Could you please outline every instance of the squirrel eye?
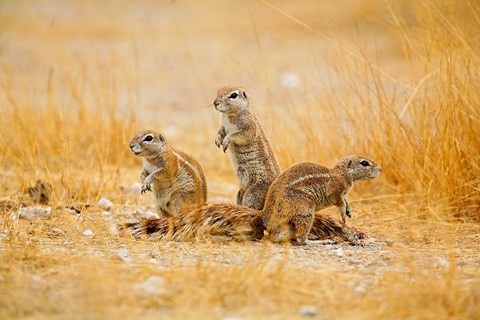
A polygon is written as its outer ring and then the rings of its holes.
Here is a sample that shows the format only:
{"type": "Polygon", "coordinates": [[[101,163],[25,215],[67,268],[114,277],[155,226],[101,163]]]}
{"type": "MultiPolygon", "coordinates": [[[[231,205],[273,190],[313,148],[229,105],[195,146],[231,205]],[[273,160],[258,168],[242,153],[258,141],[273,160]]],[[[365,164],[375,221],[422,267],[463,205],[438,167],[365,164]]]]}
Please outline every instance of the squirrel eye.
{"type": "Polygon", "coordinates": [[[364,160],[360,162],[361,165],[365,167],[370,165],[368,161],[364,160]]]}
{"type": "Polygon", "coordinates": [[[229,97],[229,98],[234,99],[238,97],[238,94],[234,92],[235,93],[232,93],[229,97]]]}
{"type": "Polygon", "coordinates": [[[143,140],[144,141],[152,141],[153,140],[153,136],[151,135],[146,136],[143,140]]]}

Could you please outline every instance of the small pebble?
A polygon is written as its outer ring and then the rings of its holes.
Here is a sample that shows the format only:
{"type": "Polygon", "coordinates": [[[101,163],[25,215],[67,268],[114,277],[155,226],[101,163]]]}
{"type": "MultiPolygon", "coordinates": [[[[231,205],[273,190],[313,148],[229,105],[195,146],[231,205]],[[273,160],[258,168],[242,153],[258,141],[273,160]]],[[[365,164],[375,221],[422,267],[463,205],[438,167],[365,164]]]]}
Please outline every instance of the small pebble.
{"type": "Polygon", "coordinates": [[[310,317],[317,315],[318,313],[315,307],[314,307],[310,305],[304,305],[306,306],[302,306],[299,311],[300,315],[310,317]]]}
{"type": "Polygon", "coordinates": [[[345,254],[342,248],[337,248],[339,249],[333,250],[331,251],[333,252],[339,257],[343,257],[345,254]]]}
{"type": "Polygon", "coordinates": [[[103,197],[98,201],[98,205],[108,210],[109,209],[113,206],[113,203],[108,199],[104,197],[103,197]]]}
{"type": "Polygon", "coordinates": [[[85,230],[82,234],[85,236],[86,236],[90,237],[94,235],[94,233],[90,230],[89,229],[85,230]]]}
{"type": "Polygon", "coordinates": [[[52,208],[50,207],[35,206],[33,207],[29,207],[21,208],[11,217],[15,219],[22,218],[26,219],[31,220],[38,218],[44,218],[49,216],[51,212],[52,208]]]}
{"type": "Polygon", "coordinates": [[[360,285],[356,287],[355,287],[354,291],[360,293],[362,293],[366,292],[366,288],[365,285],[362,284],[360,285]]]}
{"type": "Polygon", "coordinates": [[[120,227],[115,224],[111,224],[109,227],[108,232],[109,230],[110,235],[117,236],[115,235],[120,235],[121,233],[120,229],[118,228],[120,227]]]}
{"type": "Polygon", "coordinates": [[[51,230],[52,233],[57,234],[65,234],[65,232],[61,229],[57,227],[53,227],[51,230]]]}
{"type": "Polygon", "coordinates": [[[126,249],[119,249],[114,252],[115,255],[121,260],[126,263],[128,263],[132,261],[132,258],[128,250],[126,249]]]}
{"type": "Polygon", "coordinates": [[[149,211],[145,212],[144,212],[140,214],[140,217],[146,219],[156,218],[157,220],[159,217],[160,216],[156,213],[149,211]]]}
{"type": "Polygon", "coordinates": [[[108,219],[112,219],[112,216],[110,212],[106,211],[102,211],[102,216],[108,219]]]}
{"type": "Polygon", "coordinates": [[[152,276],[140,284],[137,285],[137,289],[138,287],[146,293],[154,295],[155,294],[159,294],[163,292],[164,290],[165,280],[163,277],[157,276],[152,276]]]}

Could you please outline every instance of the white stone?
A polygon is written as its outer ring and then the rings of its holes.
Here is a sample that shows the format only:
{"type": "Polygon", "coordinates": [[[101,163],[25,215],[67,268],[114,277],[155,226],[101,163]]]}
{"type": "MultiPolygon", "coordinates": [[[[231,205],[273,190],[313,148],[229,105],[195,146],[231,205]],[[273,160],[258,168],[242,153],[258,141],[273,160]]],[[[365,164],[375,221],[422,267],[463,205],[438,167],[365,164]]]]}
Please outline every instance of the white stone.
{"type": "Polygon", "coordinates": [[[114,254],[122,260],[123,262],[128,263],[132,261],[132,258],[128,250],[126,249],[121,249],[114,251],[114,254]]]}
{"type": "Polygon", "coordinates": [[[149,211],[147,211],[142,213],[141,212],[140,217],[146,219],[154,218],[158,219],[159,217],[160,216],[156,213],[149,211]]]}
{"type": "Polygon", "coordinates": [[[138,288],[142,290],[146,293],[153,295],[162,293],[164,290],[165,280],[163,277],[157,276],[152,276],[143,282],[137,285],[138,288]]]}
{"type": "Polygon", "coordinates": [[[108,230],[111,235],[120,235],[121,231],[120,233],[119,227],[115,224],[112,224],[110,225],[108,230]]]}
{"type": "Polygon", "coordinates": [[[113,203],[108,199],[104,197],[103,197],[98,201],[98,205],[108,210],[109,209],[113,206],[113,203]]]}
{"type": "Polygon", "coordinates": [[[355,289],[355,292],[362,293],[366,292],[366,288],[365,284],[360,284],[362,285],[357,285],[359,286],[355,287],[354,291],[355,289]]]}
{"type": "Polygon", "coordinates": [[[333,250],[331,251],[333,252],[339,257],[343,257],[345,254],[342,248],[337,248],[339,249],[333,250]]]}
{"type": "Polygon", "coordinates": [[[108,219],[112,219],[112,216],[110,212],[106,211],[102,211],[102,215],[103,217],[108,219]]]}
{"type": "Polygon", "coordinates": [[[90,237],[94,235],[94,233],[90,230],[89,229],[85,230],[82,234],[85,236],[86,236],[90,237]]]}
{"type": "Polygon", "coordinates": [[[52,233],[59,234],[64,234],[65,232],[61,229],[57,227],[53,227],[51,230],[52,233]]]}
{"type": "Polygon", "coordinates": [[[317,315],[318,313],[315,307],[310,305],[305,305],[301,307],[299,311],[300,315],[304,316],[308,316],[311,317],[317,315]]]}
{"type": "Polygon", "coordinates": [[[20,208],[13,216],[14,219],[22,218],[26,219],[31,220],[39,218],[45,218],[49,216],[51,212],[52,208],[51,207],[33,206],[35,207],[30,207],[20,208]]]}

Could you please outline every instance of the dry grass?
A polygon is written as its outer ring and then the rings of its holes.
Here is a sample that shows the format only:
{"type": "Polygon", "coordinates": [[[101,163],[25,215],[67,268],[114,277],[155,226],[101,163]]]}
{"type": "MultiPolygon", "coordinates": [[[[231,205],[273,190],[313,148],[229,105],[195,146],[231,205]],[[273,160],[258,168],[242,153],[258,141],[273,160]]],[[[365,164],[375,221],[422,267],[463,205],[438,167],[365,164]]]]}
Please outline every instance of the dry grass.
{"type": "Polygon", "coordinates": [[[279,2],[249,1],[197,2],[193,1],[113,1],[62,2],[0,1],[0,188],[2,192],[0,250],[0,318],[216,318],[231,317],[280,319],[301,317],[299,307],[312,304],[318,311],[317,318],[397,318],[472,319],[480,317],[480,265],[478,245],[480,230],[480,61],[479,50],[480,8],[475,1],[387,1],[367,0],[279,2]],[[236,180],[227,157],[212,144],[219,119],[210,105],[217,87],[226,84],[241,84],[249,90],[262,123],[284,168],[294,163],[309,160],[331,165],[344,154],[365,153],[382,164],[384,171],[380,179],[359,184],[350,197],[355,217],[349,222],[381,241],[365,247],[312,243],[302,248],[274,246],[263,243],[233,243],[211,242],[182,243],[134,241],[108,232],[114,223],[151,209],[151,198],[128,192],[128,186],[139,178],[140,162],[128,151],[127,143],[136,129],[159,128],[178,147],[195,156],[205,169],[212,197],[234,198],[236,180]],[[93,204],[77,218],[62,210],[37,220],[11,219],[20,205],[32,205],[26,190],[40,178],[53,186],[52,207],[95,203],[102,195],[115,202],[109,219],[93,204]],[[155,291],[141,285],[152,276],[158,276],[155,291]],[[121,249],[127,249],[132,258],[125,263],[116,254],[121,249]],[[86,228],[94,232],[93,238],[81,235],[86,228]]]}

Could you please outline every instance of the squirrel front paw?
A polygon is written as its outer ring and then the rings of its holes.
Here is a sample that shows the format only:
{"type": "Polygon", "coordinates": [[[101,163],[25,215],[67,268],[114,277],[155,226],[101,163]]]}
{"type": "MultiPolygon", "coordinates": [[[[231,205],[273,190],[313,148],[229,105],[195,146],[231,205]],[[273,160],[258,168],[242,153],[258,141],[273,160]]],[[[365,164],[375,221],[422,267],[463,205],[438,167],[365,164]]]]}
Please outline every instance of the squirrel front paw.
{"type": "Polygon", "coordinates": [[[215,143],[217,147],[220,147],[221,146],[223,141],[223,137],[220,132],[218,133],[217,134],[215,138],[215,143]]]}
{"type": "Polygon", "coordinates": [[[346,222],[346,217],[351,218],[351,212],[349,206],[347,205],[345,209],[341,214],[342,220],[345,225],[346,222]]]}
{"type": "Polygon", "coordinates": [[[222,145],[223,152],[225,153],[228,148],[230,141],[231,140],[227,137],[226,136],[223,140],[222,145]]]}
{"type": "Polygon", "coordinates": [[[145,181],[142,186],[141,190],[141,194],[143,194],[147,192],[148,191],[152,191],[151,187],[151,183],[149,181],[145,181]]]}
{"type": "Polygon", "coordinates": [[[347,204],[345,212],[346,216],[348,216],[349,218],[353,217],[351,215],[350,207],[347,205],[349,204],[347,204]]]}

